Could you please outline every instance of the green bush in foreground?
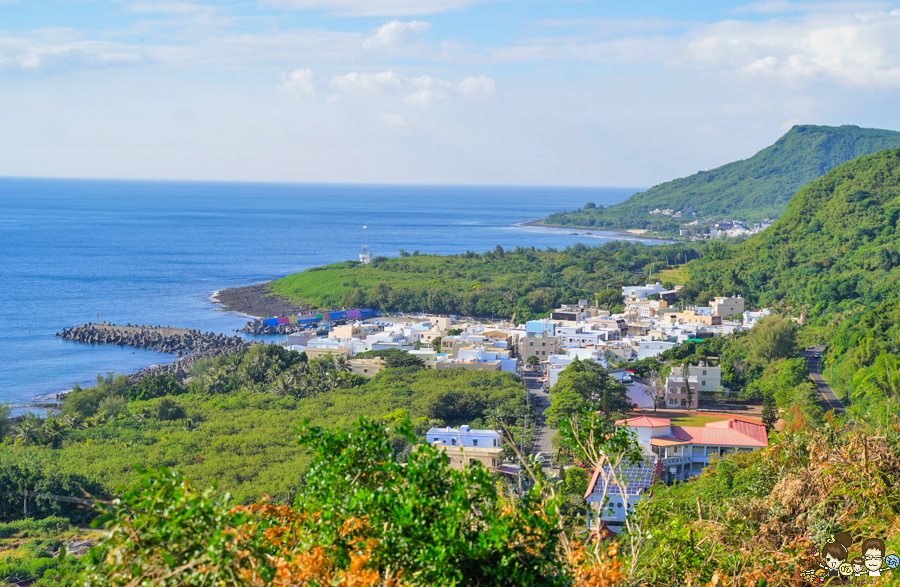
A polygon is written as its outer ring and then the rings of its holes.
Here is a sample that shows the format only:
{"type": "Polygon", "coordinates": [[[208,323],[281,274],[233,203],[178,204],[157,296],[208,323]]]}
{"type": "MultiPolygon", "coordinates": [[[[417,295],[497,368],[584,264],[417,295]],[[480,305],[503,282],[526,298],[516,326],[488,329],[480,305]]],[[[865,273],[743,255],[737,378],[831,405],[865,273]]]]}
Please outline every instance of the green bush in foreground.
{"type": "Polygon", "coordinates": [[[428,445],[419,446],[403,465],[395,460],[391,440],[396,434],[414,439],[412,426],[405,418],[387,426],[363,418],[347,432],[301,427],[300,443],[312,450],[314,463],[293,507],[264,504],[228,509],[228,496],[194,489],[186,479],[165,469],[145,471],[141,483],[113,503],[98,520],[109,532],[110,557],[94,565],[83,580],[87,587],[130,585],[178,586],[299,585],[451,585],[458,584],[523,586],[572,584],[561,555],[561,532],[553,503],[542,498],[540,485],[516,501],[501,492],[489,472],[478,463],[461,471],[451,470],[441,451],[428,445]]]}

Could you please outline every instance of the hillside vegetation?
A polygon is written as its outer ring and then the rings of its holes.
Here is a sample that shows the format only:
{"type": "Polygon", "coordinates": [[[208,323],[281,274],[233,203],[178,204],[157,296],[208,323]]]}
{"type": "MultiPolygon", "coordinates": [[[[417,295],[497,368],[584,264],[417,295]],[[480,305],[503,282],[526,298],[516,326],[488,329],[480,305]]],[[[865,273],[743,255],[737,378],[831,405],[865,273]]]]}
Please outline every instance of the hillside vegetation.
{"type": "Polygon", "coordinates": [[[860,158],[840,166],[804,188],[792,199],[784,216],[769,229],[739,245],[712,250],[703,258],[687,265],[691,279],[686,292],[699,300],[723,293],[740,294],[758,306],[777,305],[797,316],[803,308],[809,320],[804,329],[808,341],[828,343],[826,368],[834,361],[834,382],[845,391],[859,368],[870,366],[882,352],[895,353],[900,349],[900,235],[897,228],[900,217],[900,150],[894,149],[860,158]]]}
{"type": "Polygon", "coordinates": [[[392,258],[378,257],[369,265],[347,262],[311,269],[276,280],[271,286],[274,293],[298,303],[326,309],[368,307],[389,312],[423,312],[483,317],[517,317],[519,321],[546,314],[563,303],[573,303],[582,298],[614,306],[622,302],[620,286],[643,283],[647,278],[635,270],[657,273],[668,266],[680,265],[698,256],[696,245],[680,244],[649,246],[638,243],[615,241],[591,248],[579,243],[561,250],[518,247],[509,251],[499,247],[481,254],[470,252],[451,256],[414,255],[392,258]]]}
{"type": "MultiPolygon", "coordinates": [[[[391,368],[370,379],[347,373],[343,364],[322,359],[307,361],[301,354],[274,346],[257,345],[234,356],[199,365],[191,382],[185,386],[164,377],[130,386],[124,376],[100,377],[96,387],[74,391],[65,401],[62,415],[34,424],[25,420],[0,446],[0,523],[22,516],[22,489],[79,497],[86,492],[105,499],[120,485],[129,485],[139,478],[134,466],[176,468],[203,485],[215,482],[232,495],[232,503],[253,503],[265,494],[289,504],[311,461],[295,441],[294,429],[302,419],[319,426],[346,427],[363,415],[378,417],[401,410],[411,418],[420,436],[432,425],[480,424],[489,412],[498,411],[511,415],[511,425],[525,413],[523,387],[516,377],[506,373],[459,370],[426,370],[419,367],[391,368]]],[[[40,500],[29,504],[30,516],[60,515],[82,524],[92,519],[91,511],[63,502],[40,500]]],[[[408,452],[410,447],[398,441],[395,450],[408,452]]]]}
{"type": "Polygon", "coordinates": [[[835,127],[806,125],[793,127],[775,143],[747,159],[730,163],[714,169],[664,183],[634,195],[624,202],[607,207],[589,207],[571,212],[562,212],[549,216],[544,222],[551,225],[594,227],[604,229],[646,228],[673,233],[687,219],[648,214],[652,209],[682,210],[689,206],[701,217],[758,220],[783,214],[791,197],[802,187],[844,162],[885,149],[900,148],[900,132],[845,126],[835,127]]]}

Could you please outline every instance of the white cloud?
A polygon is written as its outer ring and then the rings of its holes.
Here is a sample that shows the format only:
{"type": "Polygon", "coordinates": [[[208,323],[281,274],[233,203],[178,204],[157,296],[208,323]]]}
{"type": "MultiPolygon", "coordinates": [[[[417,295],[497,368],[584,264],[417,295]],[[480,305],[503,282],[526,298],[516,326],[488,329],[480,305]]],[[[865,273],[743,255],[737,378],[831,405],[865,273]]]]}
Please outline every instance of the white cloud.
{"type": "Polygon", "coordinates": [[[400,76],[395,73],[390,71],[375,73],[362,72],[364,73],[353,72],[343,75],[338,75],[331,78],[329,85],[333,88],[348,94],[362,92],[381,93],[387,90],[399,90],[402,85],[400,76]]]}
{"type": "Polygon", "coordinates": [[[741,13],[774,14],[781,14],[795,12],[820,12],[825,11],[848,12],[864,10],[883,10],[890,6],[888,2],[867,0],[851,1],[809,2],[799,2],[784,0],[764,0],[736,8],[734,12],[741,13]]]}
{"type": "Polygon", "coordinates": [[[381,47],[390,47],[409,43],[419,34],[427,31],[431,28],[431,24],[427,22],[417,21],[404,22],[398,21],[392,21],[379,28],[375,34],[364,41],[363,47],[367,49],[375,49],[381,47]]]}
{"type": "Polygon", "coordinates": [[[340,16],[399,16],[432,14],[445,12],[465,7],[476,3],[480,0],[263,0],[264,4],[300,10],[319,9],[340,16]]]}
{"type": "Polygon", "coordinates": [[[485,76],[467,77],[456,83],[428,76],[405,77],[391,71],[374,73],[364,72],[353,72],[332,77],[329,83],[330,88],[345,94],[368,95],[389,95],[399,97],[404,104],[423,108],[435,103],[444,101],[454,96],[476,99],[486,99],[493,95],[495,88],[495,81],[485,76]]]}
{"type": "Polygon", "coordinates": [[[378,120],[379,120],[386,125],[392,127],[408,127],[412,125],[400,114],[383,113],[378,116],[378,120]]]}
{"type": "Polygon", "coordinates": [[[212,13],[214,8],[208,5],[194,2],[172,1],[138,0],[129,4],[129,10],[139,13],[160,14],[185,14],[212,13]]]}
{"type": "Polygon", "coordinates": [[[298,69],[288,74],[282,73],[282,86],[288,93],[296,97],[306,96],[310,96],[315,93],[314,74],[311,69],[298,69]]]}
{"type": "Polygon", "coordinates": [[[32,70],[54,68],[62,69],[74,66],[85,67],[103,67],[140,64],[148,60],[139,50],[130,45],[105,41],[89,40],[77,40],[71,31],[61,30],[53,31],[41,31],[41,39],[8,36],[0,35],[0,67],[4,66],[32,70]]]}
{"type": "Polygon", "coordinates": [[[477,99],[486,99],[492,96],[495,92],[495,83],[493,79],[484,76],[470,77],[463,78],[457,85],[457,92],[461,95],[477,99]]]}
{"type": "Polygon", "coordinates": [[[791,84],[821,79],[829,79],[850,85],[892,85],[900,83],[900,13],[870,13],[861,18],[857,15],[812,15],[800,21],[777,20],[760,22],[723,21],[693,32],[684,49],[685,61],[704,68],[725,70],[749,77],[772,77],[791,84]]]}

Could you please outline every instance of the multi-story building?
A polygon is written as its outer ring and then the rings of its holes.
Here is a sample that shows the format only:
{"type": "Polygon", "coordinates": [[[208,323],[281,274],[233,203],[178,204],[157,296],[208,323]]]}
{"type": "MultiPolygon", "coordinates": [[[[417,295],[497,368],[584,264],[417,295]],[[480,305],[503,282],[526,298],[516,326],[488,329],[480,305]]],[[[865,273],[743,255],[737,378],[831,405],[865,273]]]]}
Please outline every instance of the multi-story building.
{"type": "Polygon", "coordinates": [[[688,323],[703,324],[709,326],[722,325],[722,316],[710,313],[708,314],[701,313],[696,310],[691,309],[680,312],[665,314],[663,319],[670,324],[688,323]]]}
{"type": "Polygon", "coordinates": [[[743,313],[745,308],[744,303],[744,299],[740,296],[735,297],[715,297],[713,301],[709,303],[709,307],[712,309],[714,314],[722,316],[730,316],[743,313]]]}
{"type": "Polygon", "coordinates": [[[444,451],[452,468],[460,470],[474,462],[480,462],[490,469],[495,470],[500,466],[502,459],[502,438],[496,431],[488,430],[471,429],[467,424],[456,429],[446,428],[432,428],[426,434],[426,441],[444,451]]]}
{"type": "Polygon", "coordinates": [[[385,369],[385,365],[383,359],[376,357],[377,358],[365,359],[350,359],[348,362],[351,372],[355,374],[367,377],[372,377],[385,369]]]}
{"type": "MultiPolygon", "coordinates": [[[[716,391],[722,387],[722,370],[720,366],[708,366],[701,362],[700,366],[689,366],[688,371],[689,376],[696,377],[698,383],[697,387],[697,391],[704,392],[716,391]]],[[[683,373],[681,365],[672,368],[670,375],[678,379],[683,379],[683,373]]]]}
{"type": "Polygon", "coordinates": [[[558,352],[558,340],[555,336],[551,336],[547,334],[537,335],[531,332],[526,332],[526,336],[519,339],[519,357],[526,361],[530,356],[535,356],[542,361],[546,361],[549,356],[558,352]]]}
{"type": "Polygon", "coordinates": [[[666,399],[666,407],[676,409],[697,409],[699,404],[699,398],[697,377],[693,375],[689,375],[688,380],[688,385],[691,390],[691,394],[690,405],[688,405],[688,398],[683,377],[677,377],[669,375],[666,379],[665,393],[666,399]]]}

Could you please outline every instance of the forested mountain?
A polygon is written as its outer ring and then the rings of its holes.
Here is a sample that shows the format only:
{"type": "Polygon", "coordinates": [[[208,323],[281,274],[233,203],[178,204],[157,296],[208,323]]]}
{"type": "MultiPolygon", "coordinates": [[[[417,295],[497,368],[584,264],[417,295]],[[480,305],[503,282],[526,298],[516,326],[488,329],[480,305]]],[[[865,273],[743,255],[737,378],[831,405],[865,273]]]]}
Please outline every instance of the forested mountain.
{"type": "Polygon", "coordinates": [[[795,126],[776,142],[748,159],[730,163],[714,169],[664,183],[633,196],[624,202],[605,208],[591,208],[554,214],[545,219],[547,224],[587,226],[602,228],[650,228],[660,230],[675,230],[686,219],[648,213],[656,208],[678,211],[690,207],[700,216],[750,220],[781,216],[792,195],[805,185],[846,161],[882,150],[900,147],[900,132],[845,126],[835,127],[806,125],[795,126]]]}
{"type": "Polygon", "coordinates": [[[704,257],[689,264],[690,281],[687,294],[701,300],[713,295],[740,294],[761,306],[787,306],[798,316],[802,307],[819,339],[829,343],[828,360],[836,359],[835,374],[838,383],[847,383],[858,369],[870,365],[881,352],[896,353],[900,347],[900,234],[897,229],[900,216],[900,148],[859,158],[838,167],[799,191],[791,200],[784,216],[764,232],[736,246],[711,246],[704,257]]]}

